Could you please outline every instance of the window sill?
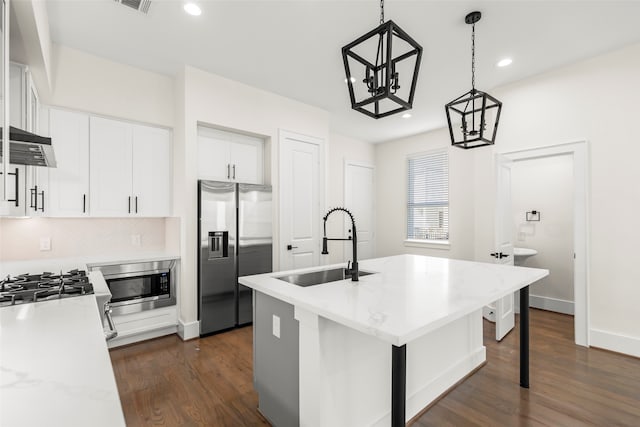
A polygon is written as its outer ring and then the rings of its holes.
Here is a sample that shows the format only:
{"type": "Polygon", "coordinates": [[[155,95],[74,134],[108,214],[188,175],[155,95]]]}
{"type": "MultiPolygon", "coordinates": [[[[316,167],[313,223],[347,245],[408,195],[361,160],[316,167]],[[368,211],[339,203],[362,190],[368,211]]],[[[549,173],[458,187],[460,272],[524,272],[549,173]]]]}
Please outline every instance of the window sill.
{"type": "Polygon", "coordinates": [[[413,239],[408,239],[404,241],[404,247],[412,247],[425,248],[445,250],[450,250],[450,241],[423,240],[413,239]]]}

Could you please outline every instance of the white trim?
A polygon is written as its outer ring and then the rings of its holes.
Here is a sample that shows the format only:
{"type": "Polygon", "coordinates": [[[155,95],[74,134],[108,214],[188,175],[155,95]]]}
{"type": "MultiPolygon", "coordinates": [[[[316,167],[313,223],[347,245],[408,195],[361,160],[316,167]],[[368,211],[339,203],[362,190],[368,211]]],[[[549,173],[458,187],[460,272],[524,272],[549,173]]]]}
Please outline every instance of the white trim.
{"type": "Polygon", "coordinates": [[[506,158],[513,161],[520,161],[566,154],[573,155],[574,173],[574,251],[575,255],[574,264],[574,309],[575,313],[574,324],[576,345],[590,346],[589,336],[590,324],[589,295],[589,198],[589,149],[587,140],[574,142],[503,153],[506,158]]]}
{"type": "Polygon", "coordinates": [[[194,321],[186,323],[179,319],[177,333],[183,341],[191,339],[198,338],[199,336],[199,332],[200,328],[199,321],[194,321]]]}
{"type": "Polygon", "coordinates": [[[171,326],[167,326],[157,329],[140,333],[131,334],[127,335],[120,335],[113,339],[107,342],[108,347],[109,349],[147,340],[156,338],[168,335],[175,334],[177,331],[176,324],[171,326]]]}
{"type": "Polygon", "coordinates": [[[620,353],[640,358],[640,339],[638,338],[596,329],[590,329],[590,342],[592,346],[620,353]]]}
{"type": "Polygon", "coordinates": [[[450,250],[450,241],[448,240],[436,241],[438,240],[431,240],[409,239],[404,239],[404,247],[412,247],[425,248],[445,250],[450,250]]]}
{"type": "Polygon", "coordinates": [[[530,307],[570,315],[574,315],[575,307],[575,303],[571,301],[542,296],[530,295],[530,307]]]}

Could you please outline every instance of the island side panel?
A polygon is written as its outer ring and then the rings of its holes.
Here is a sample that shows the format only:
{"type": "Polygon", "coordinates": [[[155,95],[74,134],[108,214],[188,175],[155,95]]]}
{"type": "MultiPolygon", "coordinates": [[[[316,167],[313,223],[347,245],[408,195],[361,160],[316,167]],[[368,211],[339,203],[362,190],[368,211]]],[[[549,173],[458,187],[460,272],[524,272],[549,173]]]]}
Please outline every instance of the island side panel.
{"type": "Polygon", "coordinates": [[[295,427],[299,425],[299,389],[298,385],[299,365],[299,333],[298,322],[294,317],[294,306],[269,296],[260,292],[254,291],[254,384],[259,400],[259,411],[276,427],[295,427]]]}
{"type": "MultiPolygon", "coordinates": [[[[389,426],[391,419],[391,345],[375,337],[344,326],[296,306],[295,317],[300,321],[300,426],[325,427],[389,426]]],[[[407,344],[407,420],[414,416],[457,382],[486,360],[485,349],[482,342],[482,322],[481,311],[477,311],[440,328],[407,344]]]]}

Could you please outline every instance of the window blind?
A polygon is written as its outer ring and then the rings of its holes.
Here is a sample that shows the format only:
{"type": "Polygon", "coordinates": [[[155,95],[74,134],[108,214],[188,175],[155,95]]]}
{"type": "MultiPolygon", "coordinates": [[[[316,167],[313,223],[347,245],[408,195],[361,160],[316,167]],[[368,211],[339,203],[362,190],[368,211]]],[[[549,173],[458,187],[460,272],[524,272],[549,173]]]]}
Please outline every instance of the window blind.
{"type": "Polygon", "coordinates": [[[446,241],[449,239],[449,198],[448,153],[445,149],[409,157],[408,162],[408,172],[407,239],[446,241]]]}

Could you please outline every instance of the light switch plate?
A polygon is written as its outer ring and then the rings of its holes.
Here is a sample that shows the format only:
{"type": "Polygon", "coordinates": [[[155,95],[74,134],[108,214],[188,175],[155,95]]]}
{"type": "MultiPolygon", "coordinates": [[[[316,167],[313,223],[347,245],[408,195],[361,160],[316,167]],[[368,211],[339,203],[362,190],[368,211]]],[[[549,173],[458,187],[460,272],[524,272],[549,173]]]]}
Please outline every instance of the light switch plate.
{"type": "Polygon", "coordinates": [[[51,238],[49,237],[41,237],[40,240],[40,251],[50,251],[51,249],[51,238]]]}
{"type": "Polygon", "coordinates": [[[280,338],[280,317],[275,315],[273,315],[273,325],[272,332],[275,337],[280,338]]]}

